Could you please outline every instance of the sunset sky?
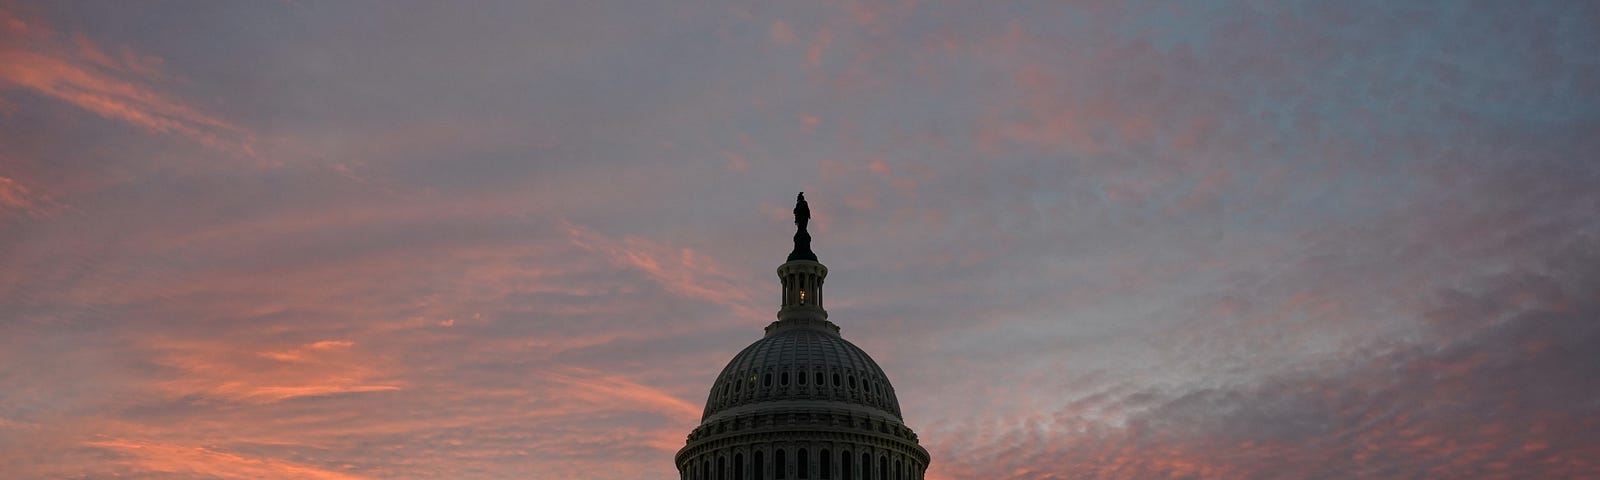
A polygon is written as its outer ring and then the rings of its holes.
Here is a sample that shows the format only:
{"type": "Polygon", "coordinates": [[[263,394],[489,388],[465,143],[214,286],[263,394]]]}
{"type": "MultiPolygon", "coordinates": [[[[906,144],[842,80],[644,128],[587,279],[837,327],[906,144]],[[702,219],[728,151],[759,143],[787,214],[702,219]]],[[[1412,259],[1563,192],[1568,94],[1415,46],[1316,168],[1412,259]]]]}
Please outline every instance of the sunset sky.
{"type": "Polygon", "coordinates": [[[698,422],[712,377],[775,316],[796,191],[809,197],[815,250],[827,267],[830,318],[889,372],[909,424],[932,455],[929,480],[1397,478],[1600,478],[1600,3],[1580,1],[769,2],[15,2],[0,0],[0,479],[677,479],[671,456],[698,422]]]}

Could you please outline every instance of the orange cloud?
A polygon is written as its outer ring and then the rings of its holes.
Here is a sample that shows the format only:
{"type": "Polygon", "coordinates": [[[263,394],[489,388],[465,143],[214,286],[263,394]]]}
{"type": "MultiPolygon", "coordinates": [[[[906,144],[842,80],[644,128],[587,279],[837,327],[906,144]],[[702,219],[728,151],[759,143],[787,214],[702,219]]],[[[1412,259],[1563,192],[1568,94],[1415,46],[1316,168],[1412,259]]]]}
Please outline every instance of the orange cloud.
{"type": "Polygon", "coordinates": [[[54,210],[53,202],[48,198],[33,192],[25,186],[11,178],[0,176],[0,216],[9,211],[14,211],[36,216],[46,214],[54,210]]]}
{"type": "Polygon", "coordinates": [[[124,439],[109,439],[85,442],[86,446],[113,451],[121,455],[119,462],[138,471],[187,476],[197,476],[209,478],[251,480],[267,478],[292,478],[312,480],[367,480],[371,478],[271,458],[251,457],[210,448],[124,439]]]}
{"type": "Polygon", "coordinates": [[[352,343],[345,341],[321,341],[288,350],[268,350],[249,355],[244,351],[248,346],[191,342],[166,341],[153,344],[157,354],[156,363],[175,369],[176,376],[157,384],[167,395],[177,398],[191,396],[245,403],[271,403],[298,398],[400,390],[401,386],[394,379],[384,379],[385,374],[371,365],[381,363],[348,351],[352,343]]]}
{"type": "Polygon", "coordinates": [[[162,61],[158,58],[139,55],[125,48],[120,58],[114,58],[82,34],[71,36],[71,45],[62,44],[50,28],[41,24],[26,22],[7,11],[0,9],[0,89],[21,89],[68,103],[108,119],[120,121],[156,133],[184,136],[210,146],[249,153],[248,134],[243,129],[228,122],[201,112],[178,99],[161,93],[145,83],[165,77],[158,69],[162,61]]]}

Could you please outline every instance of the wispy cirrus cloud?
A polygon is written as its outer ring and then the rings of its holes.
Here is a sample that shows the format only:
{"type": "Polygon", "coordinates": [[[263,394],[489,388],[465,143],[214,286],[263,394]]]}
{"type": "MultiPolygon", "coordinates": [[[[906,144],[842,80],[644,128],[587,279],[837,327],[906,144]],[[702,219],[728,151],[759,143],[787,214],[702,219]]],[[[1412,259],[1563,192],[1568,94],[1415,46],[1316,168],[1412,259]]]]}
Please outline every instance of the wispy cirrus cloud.
{"type": "Polygon", "coordinates": [[[53,202],[49,197],[33,192],[26,186],[11,178],[0,176],[0,213],[18,212],[30,215],[43,215],[58,211],[61,207],[53,202]]]}
{"type": "Polygon", "coordinates": [[[159,385],[163,393],[173,398],[220,399],[245,403],[276,402],[297,398],[402,390],[402,386],[393,378],[385,379],[375,365],[382,363],[351,352],[353,341],[323,340],[289,348],[254,352],[241,351],[236,344],[176,344],[152,345],[155,364],[176,370],[172,379],[159,385]]]}
{"type": "Polygon", "coordinates": [[[758,310],[753,301],[755,292],[748,286],[751,282],[738,276],[713,258],[689,248],[674,249],[645,239],[631,238],[616,239],[607,237],[588,228],[563,221],[563,227],[571,241],[583,249],[603,254],[618,264],[639,270],[669,290],[696,299],[726,306],[753,317],[758,310]]]}
{"type": "Polygon", "coordinates": [[[159,474],[171,478],[254,479],[261,478],[300,478],[320,480],[365,480],[373,477],[354,475],[271,458],[254,458],[202,447],[166,444],[120,439],[109,439],[100,441],[89,442],[87,446],[111,451],[123,457],[119,462],[144,474],[159,474]]]}
{"type": "Polygon", "coordinates": [[[0,87],[20,89],[68,103],[108,119],[124,122],[152,132],[182,136],[212,146],[245,153],[249,151],[248,132],[242,128],[203,112],[172,95],[160,92],[150,84],[168,80],[160,70],[161,60],[157,57],[139,55],[124,46],[115,58],[81,32],[66,36],[38,20],[21,18],[8,10],[0,10],[0,59],[0,87]]]}

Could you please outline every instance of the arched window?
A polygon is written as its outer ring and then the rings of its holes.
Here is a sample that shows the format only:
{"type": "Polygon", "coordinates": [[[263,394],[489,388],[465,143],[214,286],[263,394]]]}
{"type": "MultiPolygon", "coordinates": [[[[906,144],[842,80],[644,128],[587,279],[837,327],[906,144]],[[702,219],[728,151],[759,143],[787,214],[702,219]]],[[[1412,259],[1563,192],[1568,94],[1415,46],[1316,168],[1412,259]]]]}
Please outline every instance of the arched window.
{"type": "Polygon", "coordinates": [[[863,480],[873,480],[872,471],[872,461],[870,453],[863,453],[861,456],[860,466],[863,480]]]}
{"type": "Polygon", "coordinates": [[[820,371],[815,373],[815,383],[820,386],[825,384],[824,373],[820,371]]]}
{"type": "Polygon", "coordinates": [[[879,460],[879,475],[881,480],[888,480],[891,478],[888,475],[889,465],[887,457],[880,455],[879,460]]]}
{"type": "Polygon", "coordinates": [[[742,453],[736,453],[733,466],[733,474],[734,480],[745,480],[744,471],[744,458],[742,453]]]}
{"type": "Polygon", "coordinates": [[[754,454],[754,478],[757,480],[765,480],[767,477],[765,471],[764,451],[758,450],[754,454]]]}
{"type": "Polygon", "coordinates": [[[780,373],[779,382],[780,386],[787,386],[789,383],[789,372],[785,371],[780,373]]]}
{"type": "Polygon", "coordinates": [[[894,478],[899,479],[903,479],[902,470],[902,463],[900,459],[896,458],[893,465],[893,474],[894,478]]]}
{"type": "Polygon", "coordinates": [[[787,464],[785,451],[781,449],[775,450],[774,462],[775,474],[774,478],[780,480],[786,479],[787,464]]]}
{"type": "Polygon", "coordinates": [[[840,458],[841,460],[841,480],[855,480],[851,453],[847,450],[841,452],[840,458]]]}
{"type": "Polygon", "coordinates": [[[718,457],[718,460],[716,470],[716,476],[717,480],[727,480],[726,471],[726,464],[727,462],[725,457],[718,457]]]}
{"type": "Polygon", "coordinates": [[[857,385],[856,378],[852,375],[848,377],[848,384],[849,388],[853,390],[857,389],[857,385]]]}
{"type": "Polygon", "coordinates": [[[810,478],[808,468],[809,464],[808,460],[807,449],[802,448],[797,451],[797,478],[802,480],[810,478]]]}
{"type": "Polygon", "coordinates": [[[797,385],[806,385],[807,381],[807,377],[806,373],[802,369],[802,371],[797,372],[797,385]]]}
{"type": "Polygon", "coordinates": [[[832,383],[834,387],[841,387],[840,374],[836,372],[832,376],[832,383]]]}
{"type": "Polygon", "coordinates": [[[833,468],[832,461],[829,450],[824,448],[819,451],[819,465],[820,467],[819,478],[825,480],[830,480],[832,477],[831,473],[833,468]]]}
{"type": "Polygon", "coordinates": [[[709,459],[705,459],[707,460],[703,460],[702,465],[698,474],[698,478],[701,480],[712,480],[709,478],[711,471],[711,463],[709,459]]]}
{"type": "Polygon", "coordinates": [[[769,372],[764,375],[763,380],[763,387],[771,387],[773,382],[772,374],[769,372]]]}

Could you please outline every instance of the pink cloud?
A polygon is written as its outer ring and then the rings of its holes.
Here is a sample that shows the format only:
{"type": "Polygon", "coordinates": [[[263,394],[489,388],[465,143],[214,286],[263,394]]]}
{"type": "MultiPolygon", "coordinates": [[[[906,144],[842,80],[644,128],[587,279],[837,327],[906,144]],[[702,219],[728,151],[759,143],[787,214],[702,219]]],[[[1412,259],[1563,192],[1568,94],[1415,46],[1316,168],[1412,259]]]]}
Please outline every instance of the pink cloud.
{"type": "Polygon", "coordinates": [[[743,156],[733,152],[723,151],[721,153],[726,163],[726,168],[735,172],[747,170],[750,166],[749,161],[743,156]]]}
{"type": "Polygon", "coordinates": [[[832,30],[829,26],[823,25],[817,32],[808,46],[806,52],[807,63],[813,68],[820,67],[829,46],[833,41],[833,34],[832,30]]]}
{"type": "Polygon", "coordinates": [[[178,98],[162,93],[145,83],[164,77],[158,69],[162,62],[159,58],[142,56],[124,48],[119,58],[114,58],[81,33],[71,36],[71,45],[61,44],[49,27],[23,21],[7,11],[0,9],[0,23],[6,27],[0,30],[0,89],[23,89],[68,103],[108,119],[120,121],[154,133],[177,135],[245,155],[251,152],[249,133],[239,126],[202,112],[178,98]]]}
{"type": "Polygon", "coordinates": [[[806,131],[813,131],[821,123],[821,119],[819,117],[812,115],[801,115],[799,118],[806,131]]]}
{"type": "Polygon", "coordinates": [[[311,480],[367,480],[371,478],[277,459],[246,456],[206,447],[164,443],[117,438],[85,442],[86,446],[111,451],[121,455],[116,461],[136,471],[176,476],[180,478],[202,478],[252,480],[266,478],[295,478],[311,480]]]}
{"type": "Polygon", "coordinates": [[[59,210],[60,206],[53,202],[50,198],[34,192],[22,184],[11,178],[0,176],[0,215],[10,212],[18,212],[34,216],[46,215],[59,210]]]}
{"type": "Polygon", "coordinates": [[[644,273],[670,291],[732,308],[746,318],[761,318],[767,315],[754,305],[754,293],[749,286],[754,283],[743,279],[715,260],[691,248],[673,249],[645,239],[633,238],[614,239],[603,235],[589,228],[565,222],[564,227],[569,238],[573,243],[585,249],[603,254],[618,264],[634,268],[644,273]]]}
{"type": "Polygon", "coordinates": [[[349,350],[350,341],[320,341],[308,345],[282,350],[261,350],[250,355],[245,345],[166,342],[152,344],[157,363],[174,369],[176,375],[158,384],[163,393],[172,397],[201,396],[248,403],[269,403],[298,398],[401,390],[401,385],[376,367],[380,362],[349,350]]]}
{"type": "Polygon", "coordinates": [[[644,408],[668,415],[677,420],[686,422],[698,419],[702,412],[701,408],[659,389],[635,382],[624,377],[590,370],[578,369],[571,369],[546,377],[551,380],[571,388],[572,399],[593,402],[623,402],[629,404],[631,408],[644,408]]]}
{"type": "Polygon", "coordinates": [[[782,20],[774,20],[769,30],[769,38],[775,43],[782,45],[790,45],[796,43],[798,40],[791,26],[782,20]]]}

